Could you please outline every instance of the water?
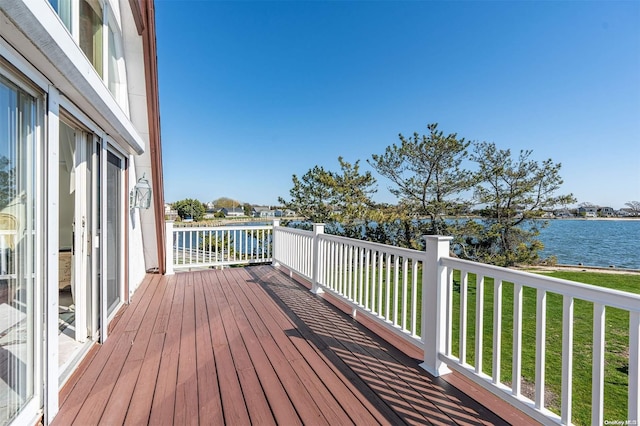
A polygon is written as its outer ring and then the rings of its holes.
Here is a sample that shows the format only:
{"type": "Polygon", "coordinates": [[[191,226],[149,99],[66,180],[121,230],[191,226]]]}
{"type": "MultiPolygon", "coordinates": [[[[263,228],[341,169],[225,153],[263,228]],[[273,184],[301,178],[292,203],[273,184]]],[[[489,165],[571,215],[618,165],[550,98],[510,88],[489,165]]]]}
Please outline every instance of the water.
{"type": "Polygon", "coordinates": [[[640,269],[640,220],[582,220],[563,219],[561,220],[550,220],[547,228],[542,230],[539,238],[543,243],[545,247],[540,256],[545,257],[555,255],[559,264],[564,264],[606,267],[613,266],[619,268],[640,269]]]}
{"type": "MultiPolygon", "coordinates": [[[[559,264],[576,265],[581,264],[586,266],[607,267],[613,266],[617,268],[640,269],[640,220],[556,219],[558,220],[549,220],[549,226],[541,231],[539,238],[545,247],[541,253],[541,257],[556,256],[559,264]]],[[[259,225],[268,225],[272,222],[266,222],[259,225]]]]}

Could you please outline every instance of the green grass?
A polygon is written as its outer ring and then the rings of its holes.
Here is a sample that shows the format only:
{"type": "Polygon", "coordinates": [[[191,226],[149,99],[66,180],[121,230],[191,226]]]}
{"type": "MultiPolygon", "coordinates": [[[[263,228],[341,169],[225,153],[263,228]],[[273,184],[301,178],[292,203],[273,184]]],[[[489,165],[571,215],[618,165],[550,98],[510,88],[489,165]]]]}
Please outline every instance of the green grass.
{"type": "MultiPolygon", "coordinates": [[[[627,411],[628,361],[628,346],[629,312],[607,307],[606,313],[605,352],[605,419],[626,419],[627,411]]],[[[577,424],[589,424],[591,413],[591,376],[593,304],[577,299],[574,303],[573,392],[572,421],[577,424]]],[[[546,315],[546,387],[549,392],[548,408],[559,413],[561,388],[562,336],[562,296],[548,292],[546,315]]],[[[525,384],[533,384],[535,375],[535,353],[536,289],[524,287],[523,291],[522,374],[525,384]]],[[[587,272],[553,272],[546,275],[640,294],[640,275],[621,275],[587,272]]],[[[506,384],[511,382],[513,306],[513,283],[503,283],[502,298],[502,340],[500,373],[502,382],[506,384]]],[[[492,375],[493,309],[494,284],[492,279],[485,279],[483,326],[483,372],[492,375]]],[[[475,366],[475,340],[476,276],[469,274],[467,328],[467,351],[466,362],[475,366]]],[[[453,304],[453,354],[459,356],[458,336],[460,327],[459,321],[460,291],[456,285],[453,304]]],[[[455,283],[460,283],[459,273],[454,275],[455,283]]]]}

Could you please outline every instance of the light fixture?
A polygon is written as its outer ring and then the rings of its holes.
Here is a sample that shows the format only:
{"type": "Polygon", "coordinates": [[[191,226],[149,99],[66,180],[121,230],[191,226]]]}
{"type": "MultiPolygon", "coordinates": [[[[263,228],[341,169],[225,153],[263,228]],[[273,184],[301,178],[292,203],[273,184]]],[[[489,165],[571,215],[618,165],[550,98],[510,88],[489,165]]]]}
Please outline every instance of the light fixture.
{"type": "Polygon", "coordinates": [[[145,177],[145,175],[143,172],[143,177],[140,178],[130,193],[130,208],[133,209],[137,208],[148,209],[151,204],[152,189],[148,181],[145,177]]]}

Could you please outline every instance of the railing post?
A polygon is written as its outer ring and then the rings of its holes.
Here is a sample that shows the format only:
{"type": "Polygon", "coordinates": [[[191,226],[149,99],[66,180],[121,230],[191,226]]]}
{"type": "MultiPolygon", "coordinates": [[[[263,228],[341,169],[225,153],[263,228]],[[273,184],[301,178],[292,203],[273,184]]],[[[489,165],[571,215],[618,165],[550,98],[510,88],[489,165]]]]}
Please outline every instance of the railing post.
{"type": "Polygon", "coordinates": [[[640,312],[632,311],[630,315],[629,344],[629,370],[628,411],[628,416],[629,424],[637,424],[640,419],[640,312]]]}
{"type": "Polygon", "coordinates": [[[422,300],[421,331],[424,350],[424,361],[420,366],[436,377],[452,372],[445,363],[441,361],[439,355],[445,352],[446,347],[447,307],[447,294],[446,290],[447,278],[447,268],[442,265],[441,259],[449,256],[449,248],[452,237],[438,236],[426,236],[426,251],[423,265],[422,278],[422,300]]]}
{"type": "Polygon", "coordinates": [[[166,231],[166,238],[165,261],[165,275],[174,275],[174,270],[173,265],[174,261],[173,256],[174,252],[173,248],[173,244],[174,232],[173,234],[174,225],[173,221],[165,221],[166,231]]]}
{"type": "Polygon", "coordinates": [[[320,294],[324,292],[319,284],[320,259],[319,240],[319,235],[324,233],[324,229],[325,225],[320,223],[313,223],[313,233],[312,262],[313,260],[312,269],[312,285],[311,292],[316,294],[320,294]]]}
{"type": "Polygon", "coordinates": [[[277,267],[279,266],[278,257],[278,253],[276,245],[276,240],[275,236],[276,232],[276,228],[279,227],[279,220],[274,218],[273,222],[272,235],[272,266],[277,267]]]}

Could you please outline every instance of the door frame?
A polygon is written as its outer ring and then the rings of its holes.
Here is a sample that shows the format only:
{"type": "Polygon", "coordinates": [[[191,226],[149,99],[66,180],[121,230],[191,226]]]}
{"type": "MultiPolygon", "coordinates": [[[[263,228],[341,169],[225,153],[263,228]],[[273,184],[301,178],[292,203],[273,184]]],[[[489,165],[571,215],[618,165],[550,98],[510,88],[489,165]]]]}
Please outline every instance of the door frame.
{"type": "Polygon", "coordinates": [[[101,250],[99,258],[101,263],[100,272],[100,341],[104,342],[108,337],[108,325],[116,315],[123,304],[128,303],[128,284],[127,275],[128,265],[126,261],[128,248],[127,238],[128,218],[126,211],[128,206],[127,185],[128,156],[114,145],[108,138],[102,142],[100,159],[101,165],[100,180],[101,190],[99,195],[101,199],[101,206],[106,206],[108,196],[107,177],[108,157],[110,153],[120,159],[120,176],[118,190],[118,196],[120,201],[119,220],[117,232],[118,242],[117,254],[119,263],[118,273],[118,285],[119,301],[110,314],[107,293],[108,289],[107,278],[108,263],[107,218],[106,208],[102,208],[100,219],[100,244],[101,250]]]}

